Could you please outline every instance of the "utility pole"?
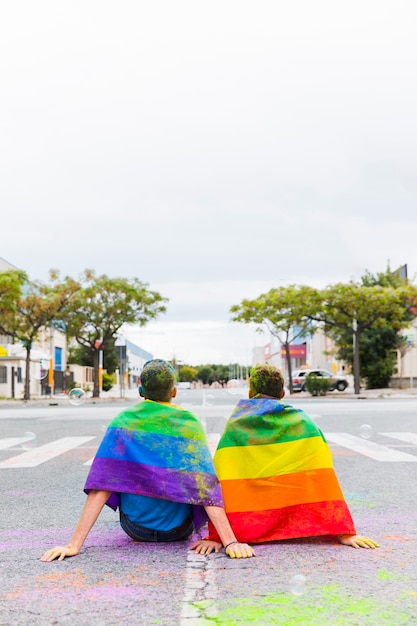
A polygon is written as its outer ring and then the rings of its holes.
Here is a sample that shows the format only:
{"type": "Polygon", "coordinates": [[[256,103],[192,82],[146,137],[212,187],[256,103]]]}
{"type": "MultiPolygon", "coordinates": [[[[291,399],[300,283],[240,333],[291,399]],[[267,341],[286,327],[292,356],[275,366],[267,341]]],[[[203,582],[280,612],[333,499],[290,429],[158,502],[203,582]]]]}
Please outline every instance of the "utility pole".
{"type": "Polygon", "coordinates": [[[52,323],[49,328],[49,348],[50,356],[49,361],[48,380],[48,384],[50,392],[50,397],[52,398],[54,391],[54,372],[53,349],[53,336],[52,323]]]}

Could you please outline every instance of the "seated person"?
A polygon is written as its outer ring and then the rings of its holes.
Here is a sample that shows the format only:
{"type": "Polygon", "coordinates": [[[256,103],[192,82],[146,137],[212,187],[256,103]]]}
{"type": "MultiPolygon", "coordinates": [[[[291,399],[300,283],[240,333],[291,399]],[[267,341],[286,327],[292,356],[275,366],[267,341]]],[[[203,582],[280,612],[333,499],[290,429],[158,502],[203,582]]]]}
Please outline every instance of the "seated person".
{"type": "Polygon", "coordinates": [[[48,561],[77,555],[105,504],[115,509],[120,508],[120,526],[134,541],[181,541],[210,519],[228,555],[232,558],[247,558],[255,555],[253,548],[236,540],[224,511],[221,491],[201,422],[194,415],[170,403],[176,393],[174,368],[168,363],[157,359],[145,364],[141,374],[140,395],[146,400],[123,411],[110,424],[94,459],[85,484],[87,499],[78,524],[70,541],[66,546],[56,546],[42,554],[41,561],[48,561]]]}
{"type": "MultiPolygon", "coordinates": [[[[215,469],[221,484],[226,513],[237,539],[249,543],[256,543],[295,538],[328,535],[336,535],[341,543],[356,548],[375,548],[379,545],[369,538],[357,535],[353,521],[333,468],[331,452],[323,434],[311,418],[302,411],[282,402],[285,393],[283,376],[278,369],[268,364],[262,364],[252,369],[250,373],[249,400],[241,400],[235,408],[227,423],[214,456],[215,469]]],[[[221,548],[220,538],[210,521],[208,537],[195,543],[191,548],[201,554],[208,554],[221,548]]]]}

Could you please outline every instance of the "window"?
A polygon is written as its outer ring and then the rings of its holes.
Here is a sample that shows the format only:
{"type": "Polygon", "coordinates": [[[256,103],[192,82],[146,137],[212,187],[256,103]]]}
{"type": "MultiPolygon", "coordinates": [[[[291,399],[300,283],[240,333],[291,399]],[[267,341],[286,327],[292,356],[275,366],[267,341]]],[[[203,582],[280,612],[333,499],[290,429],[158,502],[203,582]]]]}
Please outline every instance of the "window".
{"type": "Polygon", "coordinates": [[[62,348],[58,347],[55,347],[55,370],[60,371],[62,371],[62,348]]]}
{"type": "Polygon", "coordinates": [[[5,366],[0,366],[0,383],[7,383],[7,367],[5,366]]]}

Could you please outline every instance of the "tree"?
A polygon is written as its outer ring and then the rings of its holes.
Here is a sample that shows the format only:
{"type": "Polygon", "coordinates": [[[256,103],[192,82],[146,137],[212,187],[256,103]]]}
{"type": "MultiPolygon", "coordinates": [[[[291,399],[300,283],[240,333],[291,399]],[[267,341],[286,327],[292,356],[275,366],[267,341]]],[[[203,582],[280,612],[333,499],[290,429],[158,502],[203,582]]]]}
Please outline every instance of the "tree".
{"type": "Polygon", "coordinates": [[[180,382],[192,382],[196,380],[197,376],[197,369],[186,365],[182,365],[179,369],[178,377],[180,382]]]}
{"type": "MultiPolygon", "coordinates": [[[[18,304],[22,294],[22,289],[28,279],[25,272],[18,270],[7,270],[9,271],[0,272],[0,328],[9,328],[13,326],[13,321],[18,311],[18,304]]],[[[6,331],[2,330],[3,334],[8,334],[6,331]]]]}
{"type": "Polygon", "coordinates": [[[213,371],[211,367],[209,366],[204,366],[197,368],[197,374],[198,380],[199,380],[204,384],[208,384],[213,371]]]}
{"type": "Polygon", "coordinates": [[[290,394],[292,390],[292,371],[290,345],[298,338],[303,338],[314,331],[308,315],[315,314],[320,307],[321,303],[320,292],[308,286],[301,286],[291,285],[287,287],[275,288],[253,300],[244,299],[239,305],[232,306],[230,310],[233,315],[232,320],[245,323],[254,323],[266,326],[272,335],[276,336],[284,349],[287,366],[290,394]]]}
{"type": "MultiPolygon", "coordinates": [[[[387,318],[385,326],[369,328],[363,332],[359,348],[360,367],[361,375],[366,381],[367,388],[380,388],[387,387],[395,370],[397,358],[396,353],[398,349],[402,355],[406,346],[406,341],[398,327],[394,327],[391,319],[387,318]]],[[[380,272],[373,276],[368,270],[361,279],[361,284],[366,287],[372,287],[377,286],[399,288],[404,286],[404,279],[393,273],[388,266],[386,272],[380,272]]],[[[339,346],[338,357],[353,365],[353,348],[351,331],[342,331],[344,343],[339,346]]],[[[403,319],[405,327],[413,319],[414,315],[405,308],[403,319]]]]}
{"type": "MultiPolygon", "coordinates": [[[[40,281],[24,282],[25,275],[21,273],[9,277],[12,285],[17,280],[20,285],[20,295],[14,302],[10,309],[11,314],[6,314],[0,318],[0,331],[5,334],[22,343],[26,351],[26,371],[24,391],[24,400],[30,400],[30,368],[32,343],[38,336],[41,328],[45,328],[65,313],[71,301],[80,288],[80,283],[68,277],[61,281],[57,270],[51,270],[49,274],[49,283],[44,283],[40,281]]],[[[4,284],[4,275],[0,275],[3,286],[4,284]]],[[[12,289],[16,290],[16,284],[12,289]]]]}
{"type": "Polygon", "coordinates": [[[346,345],[346,337],[350,335],[352,339],[353,349],[354,391],[357,395],[360,391],[360,347],[363,334],[370,329],[376,329],[389,326],[396,331],[410,324],[404,320],[413,314],[413,309],[417,300],[417,288],[407,284],[400,287],[366,286],[351,282],[347,284],[340,283],[330,286],[321,291],[322,303],[321,310],[313,314],[309,314],[310,319],[323,325],[324,332],[333,337],[337,346],[346,345]]]}
{"type": "Polygon", "coordinates": [[[230,376],[230,366],[228,365],[216,364],[218,365],[211,365],[212,373],[210,378],[210,382],[218,382],[222,387],[226,386],[230,376]]]}
{"type": "Polygon", "coordinates": [[[106,275],[96,276],[93,271],[87,270],[85,283],[78,293],[71,309],[65,316],[68,337],[75,338],[78,344],[88,349],[91,353],[94,370],[94,378],[93,397],[100,397],[99,381],[100,351],[108,349],[114,340],[121,327],[125,324],[136,324],[143,326],[150,320],[156,318],[158,314],[165,312],[166,308],[164,304],[167,300],[157,292],[149,290],[147,285],[136,278],[131,279],[123,278],[111,278],[106,275]]]}
{"type": "Polygon", "coordinates": [[[249,323],[265,324],[272,334],[277,337],[285,350],[289,379],[290,393],[292,388],[290,345],[296,338],[314,332],[321,327],[325,333],[332,337],[339,348],[346,345],[346,336],[351,338],[355,394],[360,392],[360,345],[364,333],[370,329],[392,328],[395,332],[409,325],[411,319],[417,315],[417,288],[407,283],[398,286],[360,285],[352,282],[347,284],[341,283],[329,286],[322,290],[317,290],[307,286],[292,286],[273,289],[254,300],[243,300],[240,305],[233,306],[230,311],[234,314],[233,321],[249,323]],[[294,326],[299,328],[298,334],[294,335],[294,326]]]}
{"type": "MultiPolygon", "coordinates": [[[[68,363],[77,364],[86,367],[93,367],[93,359],[91,349],[87,346],[81,345],[76,343],[71,345],[68,352],[68,363]]],[[[108,344],[108,345],[103,352],[103,367],[107,372],[109,374],[113,374],[116,370],[118,366],[118,362],[115,345],[116,338],[111,339],[108,344]]]]}

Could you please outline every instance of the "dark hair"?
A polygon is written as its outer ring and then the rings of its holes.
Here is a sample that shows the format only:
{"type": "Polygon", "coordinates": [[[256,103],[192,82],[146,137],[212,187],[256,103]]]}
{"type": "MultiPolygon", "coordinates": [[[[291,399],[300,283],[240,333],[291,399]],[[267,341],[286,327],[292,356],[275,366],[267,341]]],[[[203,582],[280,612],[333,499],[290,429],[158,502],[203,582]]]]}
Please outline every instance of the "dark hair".
{"type": "Polygon", "coordinates": [[[259,394],[274,397],[280,399],[284,388],[284,380],[281,371],[277,368],[267,363],[262,364],[258,364],[250,370],[250,388],[253,395],[254,396],[259,394]]]}
{"type": "Polygon", "coordinates": [[[169,402],[172,396],[172,392],[176,382],[175,371],[172,365],[166,361],[159,359],[155,359],[145,363],[140,376],[140,384],[139,391],[140,395],[151,400],[158,401],[164,401],[169,402]]]}

